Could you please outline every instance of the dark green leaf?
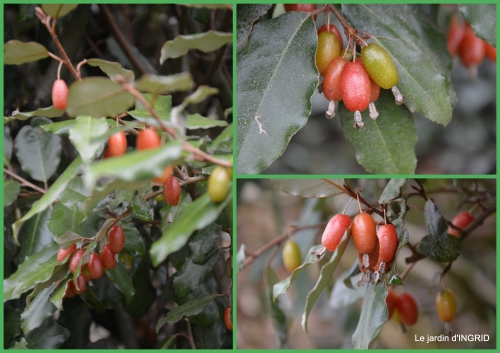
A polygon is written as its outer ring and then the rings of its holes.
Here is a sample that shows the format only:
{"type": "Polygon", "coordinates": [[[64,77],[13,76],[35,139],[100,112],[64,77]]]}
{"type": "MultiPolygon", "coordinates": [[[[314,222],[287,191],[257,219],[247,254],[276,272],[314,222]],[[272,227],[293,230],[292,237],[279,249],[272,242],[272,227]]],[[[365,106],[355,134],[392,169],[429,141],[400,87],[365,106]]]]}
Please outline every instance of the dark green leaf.
{"type": "Polygon", "coordinates": [[[116,288],[122,292],[125,296],[127,304],[131,304],[130,303],[135,293],[133,282],[124,263],[122,262],[118,262],[116,267],[112,270],[106,270],[106,273],[109,278],[114,284],[116,288]]]}
{"type": "Polygon", "coordinates": [[[345,192],[343,185],[345,183],[344,179],[272,179],[282,191],[296,196],[317,198],[326,197],[337,195],[345,192]]]}
{"type": "Polygon", "coordinates": [[[50,134],[42,134],[39,128],[26,125],[20,130],[15,139],[15,143],[16,155],[21,165],[21,168],[34,179],[38,181],[47,181],[53,174],[59,165],[62,147],[61,146],[61,140],[59,136],[50,134]]]}
{"type": "MultiPolygon", "coordinates": [[[[371,35],[376,36],[374,42],[386,49],[391,56],[398,71],[399,79],[397,86],[405,98],[405,103],[411,112],[416,112],[435,122],[446,126],[451,120],[453,107],[457,100],[452,88],[451,77],[452,60],[446,50],[446,36],[438,27],[429,25],[432,21],[427,13],[418,10],[417,5],[342,5],[342,11],[348,21],[357,29],[368,31],[371,35]],[[428,46],[428,42],[439,43],[441,51],[437,54],[428,46]]],[[[403,141],[409,137],[398,132],[391,131],[403,141]]],[[[408,174],[408,172],[379,172],[375,170],[376,173],[400,174],[408,174]]],[[[380,112],[382,117],[386,116],[380,112]]],[[[416,137],[411,138],[416,141],[416,137]]]]}
{"type": "MultiPolygon", "coordinates": [[[[82,237],[89,238],[94,236],[98,229],[98,225],[101,220],[102,212],[97,212],[93,213],[86,219],[83,212],[65,207],[62,203],[57,203],[54,207],[51,217],[48,221],[48,227],[50,231],[54,236],[55,239],[66,235],[69,230],[75,233],[82,237]]],[[[67,240],[71,241],[73,238],[68,239],[64,238],[63,244],[67,240]]],[[[70,247],[73,244],[69,244],[70,247]]]]}
{"type": "Polygon", "coordinates": [[[132,208],[134,212],[135,215],[140,219],[144,221],[151,221],[153,216],[151,207],[142,195],[137,195],[133,198],[132,203],[132,208]]]}
{"type": "Polygon", "coordinates": [[[86,304],[82,302],[78,302],[78,304],[67,307],[62,311],[57,322],[70,332],[70,337],[64,342],[63,349],[68,348],[84,348],[90,341],[90,329],[92,322],[92,318],[89,312],[89,310],[86,304]]]}
{"type": "Polygon", "coordinates": [[[368,349],[369,344],[379,333],[383,325],[387,322],[388,316],[388,310],[385,301],[387,294],[387,290],[384,284],[375,285],[367,284],[368,288],[365,295],[358,325],[352,337],[352,342],[355,349],[368,349]]]}
{"type": "Polygon", "coordinates": [[[43,117],[52,118],[61,117],[65,112],[64,110],[60,110],[52,106],[45,108],[40,108],[35,111],[31,112],[16,112],[18,111],[13,112],[13,116],[9,117],[4,117],[4,124],[10,121],[15,120],[19,120],[23,121],[28,119],[32,117],[43,117]]]}
{"type": "Polygon", "coordinates": [[[124,306],[125,310],[132,316],[138,318],[142,317],[147,314],[149,310],[155,301],[157,296],[155,287],[153,287],[151,275],[149,270],[151,265],[148,258],[144,256],[133,276],[133,285],[135,289],[135,294],[130,303],[124,306]]]}
{"type": "Polygon", "coordinates": [[[4,44],[4,64],[11,65],[22,65],[20,64],[36,61],[45,58],[49,56],[48,51],[44,46],[36,42],[23,43],[17,40],[11,40],[4,44]]]}
{"type": "Polygon", "coordinates": [[[10,206],[17,198],[18,195],[20,190],[20,184],[19,182],[8,179],[4,181],[4,207],[10,206]]]}
{"type": "Polygon", "coordinates": [[[211,325],[205,326],[193,325],[193,333],[195,344],[198,349],[220,349],[224,342],[224,338],[227,331],[222,315],[220,315],[216,322],[211,325]]]}
{"type": "Polygon", "coordinates": [[[232,198],[232,188],[222,203],[216,203],[212,202],[207,192],[192,203],[185,206],[177,217],[174,223],[169,227],[168,232],[164,232],[161,238],[157,241],[153,243],[150,252],[153,265],[158,266],[161,262],[165,260],[168,255],[180,249],[187,241],[193,232],[203,228],[215,221],[219,215],[224,209],[226,205],[232,198]]]}
{"type": "Polygon", "coordinates": [[[399,197],[406,183],[406,179],[398,178],[400,179],[396,179],[392,178],[388,183],[379,199],[379,204],[386,204],[390,202],[392,200],[399,197]]]}
{"type": "Polygon", "coordinates": [[[6,343],[12,341],[16,337],[22,334],[21,323],[21,310],[16,308],[4,307],[4,342],[6,343]]]}
{"type": "Polygon", "coordinates": [[[56,286],[54,282],[50,287],[46,288],[39,293],[21,315],[22,324],[22,328],[26,336],[31,330],[32,330],[42,325],[44,321],[45,321],[54,314],[57,308],[50,302],[50,297],[56,286]]]}
{"type": "Polygon", "coordinates": [[[24,261],[26,257],[30,256],[38,252],[47,245],[53,243],[52,236],[47,226],[47,221],[51,215],[51,210],[47,209],[24,223],[21,228],[19,240],[21,245],[21,249],[16,259],[16,263],[18,264],[24,261]]]}
{"type": "Polygon", "coordinates": [[[252,29],[253,24],[263,15],[270,9],[271,5],[269,4],[237,4],[237,34],[236,32],[237,38],[236,44],[238,46],[244,42],[248,37],[252,29]]]}
{"type": "Polygon", "coordinates": [[[496,4],[467,4],[469,5],[461,4],[459,8],[465,19],[474,29],[476,35],[486,41],[495,48],[496,46],[496,4]]]}
{"type": "Polygon", "coordinates": [[[212,252],[210,257],[207,258],[204,263],[199,264],[195,263],[191,257],[187,259],[174,280],[174,284],[175,294],[182,297],[190,293],[202,283],[212,272],[212,270],[219,257],[219,252],[218,249],[212,252]]]}
{"type": "Polygon", "coordinates": [[[141,256],[141,257],[145,255],[145,246],[142,238],[138,230],[133,224],[129,223],[122,222],[120,224],[124,230],[126,242],[125,240],[125,246],[123,250],[124,253],[129,254],[133,256],[141,256]]]}
{"type": "Polygon", "coordinates": [[[124,295],[116,287],[113,282],[108,279],[108,278],[104,276],[96,280],[92,280],[93,287],[87,287],[87,294],[90,290],[94,299],[98,301],[98,305],[102,306],[103,308],[110,309],[114,308],[117,304],[121,302],[124,295]]]}
{"type": "Polygon", "coordinates": [[[174,349],[177,338],[176,336],[168,336],[161,340],[158,346],[158,349],[174,349]]]}
{"type": "Polygon", "coordinates": [[[270,313],[272,324],[274,329],[277,342],[280,348],[283,346],[287,339],[288,335],[288,324],[287,319],[278,304],[279,299],[275,302],[273,299],[273,287],[278,281],[276,273],[268,266],[264,269],[264,280],[266,300],[266,305],[270,313]]]}
{"type": "Polygon", "coordinates": [[[217,150],[222,143],[231,139],[232,139],[233,134],[232,123],[231,123],[215,138],[209,146],[208,149],[209,152],[213,152],[217,150]]]}
{"type": "Polygon", "coordinates": [[[29,257],[20,265],[15,273],[4,281],[4,301],[19,298],[22,294],[31,289],[37,284],[44,282],[51,277],[55,267],[59,264],[56,259],[56,254],[60,246],[56,244],[52,244],[46,246],[39,252],[29,257]]]}
{"type": "Polygon", "coordinates": [[[156,328],[156,332],[167,322],[176,322],[180,321],[184,316],[188,317],[200,313],[206,305],[212,302],[217,296],[217,294],[212,294],[202,297],[203,298],[198,298],[188,302],[183,305],[174,308],[168,313],[166,318],[158,321],[156,328]]]}
{"type": "Polygon", "coordinates": [[[49,319],[45,321],[41,326],[29,332],[26,337],[28,344],[28,349],[54,349],[58,348],[68,339],[70,335],[69,331],[62,327],[58,325],[53,321],[49,319]]]}
{"type": "Polygon", "coordinates": [[[124,112],[134,104],[134,97],[118,83],[102,77],[92,77],[90,78],[85,78],[72,84],[69,88],[67,111],[68,115],[74,117],[81,115],[88,115],[99,118],[109,116],[114,117],[124,112]]]}
{"type": "Polygon", "coordinates": [[[292,136],[306,123],[311,111],[311,97],[314,93],[318,82],[318,74],[315,63],[315,56],[317,44],[316,27],[311,15],[301,12],[291,12],[270,20],[256,24],[249,38],[247,47],[237,55],[238,74],[237,81],[238,100],[237,157],[239,174],[256,174],[262,171],[284,152],[292,136]]]}
{"type": "Polygon", "coordinates": [[[383,174],[414,174],[416,165],[415,146],[417,142],[416,130],[413,119],[413,115],[403,106],[396,105],[390,91],[382,90],[376,105],[380,115],[376,120],[370,119],[368,110],[362,113],[364,128],[357,130],[353,127],[353,113],[347,110],[342,104],[339,113],[344,135],[354,148],[358,162],[369,172],[383,174]]]}

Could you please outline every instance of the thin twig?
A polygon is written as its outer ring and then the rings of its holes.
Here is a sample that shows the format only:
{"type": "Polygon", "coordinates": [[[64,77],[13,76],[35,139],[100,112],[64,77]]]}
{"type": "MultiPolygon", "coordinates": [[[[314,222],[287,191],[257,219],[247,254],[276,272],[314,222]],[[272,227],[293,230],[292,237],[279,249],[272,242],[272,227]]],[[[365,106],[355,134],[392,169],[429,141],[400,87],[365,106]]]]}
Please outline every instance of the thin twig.
{"type": "Polygon", "coordinates": [[[9,170],[4,168],[4,173],[5,173],[18,180],[21,181],[23,186],[27,186],[43,194],[47,193],[45,192],[47,191],[33,184],[20,176],[9,170]]]}

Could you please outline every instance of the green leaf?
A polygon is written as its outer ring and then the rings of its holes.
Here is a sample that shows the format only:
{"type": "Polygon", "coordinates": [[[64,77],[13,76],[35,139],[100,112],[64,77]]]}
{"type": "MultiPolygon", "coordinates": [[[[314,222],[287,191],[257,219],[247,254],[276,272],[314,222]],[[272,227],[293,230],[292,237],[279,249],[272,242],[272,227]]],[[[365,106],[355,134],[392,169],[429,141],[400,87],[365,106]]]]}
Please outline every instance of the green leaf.
{"type": "Polygon", "coordinates": [[[302,264],[293,271],[291,276],[277,283],[273,287],[273,301],[275,301],[278,296],[285,293],[293,282],[297,279],[299,275],[303,272],[312,264],[318,262],[315,254],[311,253],[316,252],[323,246],[321,245],[315,245],[308,250],[307,256],[302,264]]]}
{"type": "Polygon", "coordinates": [[[188,35],[179,35],[173,40],[165,42],[162,47],[161,52],[160,64],[162,64],[166,59],[179,57],[184,55],[191,49],[197,49],[206,52],[217,50],[224,45],[232,42],[232,34],[214,31],[211,30],[207,32],[188,35]]]}
{"type": "Polygon", "coordinates": [[[78,6],[77,4],[42,4],[41,6],[44,12],[48,15],[55,19],[61,18],[70,12],[78,6]]]}
{"type": "Polygon", "coordinates": [[[387,294],[387,290],[384,284],[375,285],[369,284],[365,295],[358,325],[352,337],[352,342],[355,349],[368,349],[369,344],[379,333],[383,325],[387,322],[388,316],[388,310],[385,301],[387,294]]]}
{"type": "Polygon", "coordinates": [[[252,29],[253,24],[272,7],[270,4],[237,4],[237,30],[236,34],[237,38],[236,43],[239,47],[248,37],[252,29]]]}
{"type": "Polygon", "coordinates": [[[132,317],[140,318],[147,314],[149,310],[157,298],[156,289],[152,284],[153,279],[151,275],[150,268],[151,264],[148,257],[143,257],[132,278],[135,290],[135,294],[129,304],[125,304],[124,308],[132,317]]]}
{"type": "Polygon", "coordinates": [[[58,325],[53,321],[49,319],[50,320],[45,320],[43,324],[39,327],[31,331],[26,335],[26,339],[28,343],[28,349],[54,349],[58,348],[68,339],[70,335],[69,331],[62,327],[58,325]]]}
{"type": "Polygon", "coordinates": [[[197,113],[195,114],[189,115],[187,116],[186,127],[188,129],[207,129],[215,127],[223,127],[228,125],[226,121],[221,120],[217,120],[204,117],[197,113]]]}
{"type": "Polygon", "coordinates": [[[43,130],[42,131],[63,136],[68,136],[69,134],[70,129],[75,125],[75,120],[67,120],[59,122],[43,125],[39,127],[43,130]]]}
{"type": "Polygon", "coordinates": [[[140,219],[144,221],[151,221],[153,217],[152,210],[150,206],[143,196],[141,195],[137,195],[133,198],[132,203],[132,208],[134,212],[135,215],[140,219]]]}
{"type": "Polygon", "coordinates": [[[150,252],[153,265],[158,266],[161,262],[165,260],[168,255],[182,248],[194,231],[205,227],[215,221],[226,205],[232,198],[232,192],[230,191],[223,202],[219,203],[213,203],[206,192],[195,201],[183,207],[180,213],[172,224],[168,231],[164,232],[161,238],[152,244],[150,252]]]}
{"type": "Polygon", "coordinates": [[[60,110],[54,107],[55,106],[51,106],[46,108],[40,108],[35,111],[31,112],[21,112],[15,111],[11,117],[4,117],[4,124],[5,124],[13,120],[18,120],[23,121],[28,119],[32,117],[41,117],[52,118],[61,117],[65,112],[64,110],[60,110]]]}
{"type": "Polygon", "coordinates": [[[56,244],[50,244],[45,247],[39,252],[29,257],[20,265],[15,273],[8,278],[4,280],[4,302],[8,300],[19,298],[22,294],[31,289],[37,284],[44,282],[51,277],[55,267],[59,264],[56,259],[56,254],[60,246],[56,244]]]}
{"type": "MultiPolygon", "coordinates": [[[[451,78],[451,71],[452,61],[446,49],[446,35],[436,25],[431,25],[433,21],[428,14],[418,9],[417,5],[342,5],[342,11],[346,18],[355,28],[368,31],[375,37],[374,41],[389,52],[399,73],[399,82],[397,86],[405,98],[405,104],[411,112],[420,114],[433,121],[446,126],[451,120],[453,107],[456,102],[456,97],[452,87],[451,78]],[[434,43],[435,47],[441,48],[440,52],[435,52],[429,47],[428,42],[434,43]]],[[[375,173],[401,174],[409,174],[409,172],[381,172],[374,170],[375,173]]],[[[398,135],[400,141],[404,141],[408,138],[406,134],[402,136],[393,131],[393,135],[398,135]]]]}
{"type": "Polygon", "coordinates": [[[44,46],[36,42],[23,43],[17,40],[11,40],[4,44],[4,64],[11,65],[19,65],[25,63],[36,61],[45,58],[49,56],[48,51],[44,46]]]}
{"type": "Polygon", "coordinates": [[[64,343],[61,349],[67,349],[83,347],[88,348],[88,344],[90,344],[90,329],[93,319],[89,311],[88,304],[82,301],[77,304],[72,306],[61,312],[57,322],[70,332],[70,336],[64,343]]]}
{"type": "Polygon", "coordinates": [[[229,140],[232,139],[233,135],[232,123],[231,123],[215,138],[209,146],[208,149],[209,152],[213,152],[218,149],[220,145],[224,142],[229,140]]]}
{"type": "Polygon", "coordinates": [[[326,265],[323,266],[320,271],[320,275],[314,287],[307,296],[304,312],[302,319],[302,327],[304,332],[308,333],[308,329],[307,326],[309,314],[310,314],[314,305],[318,299],[322,292],[327,286],[330,281],[335,270],[349,242],[351,235],[351,229],[349,228],[344,234],[337,248],[326,265]]]}
{"type": "Polygon", "coordinates": [[[274,302],[273,297],[273,287],[278,281],[276,274],[270,267],[271,266],[266,266],[264,270],[264,280],[266,300],[266,305],[270,313],[271,319],[272,324],[275,332],[276,340],[280,348],[282,348],[287,339],[288,335],[288,324],[287,319],[280,307],[274,302]]]}
{"type": "Polygon", "coordinates": [[[10,206],[17,198],[18,195],[20,190],[20,184],[19,182],[8,179],[4,181],[4,207],[10,206]]]}
{"type": "Polygon", "coordinates": [[[418,249],[427,256],[439,262],[450,262],[455,260],[460,255],[461,247],[461,242],[459,238],[447,234],[448,225],[443,218],[436,205],[430,199],[425,203],[424,214],[427,227],[429,231],[429,235],[424,237],[419,244],[418,249]]]}
{"type": "Polygon", "coordinates": [[[16,337],[22,334],[21,325],[21,310],[16,308],[4,307],[4,342],[6,343],[12,341],[16,337]]]}
{"type": "Polygon", "coordinates": [[[53,243],[52,236],[47,226],[47,221],[51,215],[51,210],[47,209],[24,223],[21,229],[19,240],[22,248],[16,258],[16,263],[21,263],[28,257],[38,252],[47,245],[53,243]]]}
{"type": "Polygon", "coordinates": [[[382,174],[414,174],[416,165],[415,146],[417,142],[416,130],[412,114],[403,106],[397,106],[394,102],[392,95],[389,91],[382,90],[376,105],[380,115],[376,120],[370,119],[368,110],[362,113],[362,118],[365,126],[357,131],[353,126],[353,113],[347,110],[342,104],[339,113],[344,135],[354,148],[357,160],[368,172],[382,174]]]}
{"type": "Polygon", "coordinates": [[[460,4],[459,8],[466,21],[472,26],[476,35],[486,41],[495,48],[496,46],[496,4],[460,4]]]}
{"type": "Polygon", "coordinates": [[[159,332],[159,330],[165,323],[170,322],[176,322],[180,321],[183,317],[187,317],[195,315],[201,312],[207,304],[211,303],[217,296],[217,294],[212,294],[202,297],[203,298],[198,298],[188,302],[183,305],[174,308],[168,313],[166,318],[158,321],[156,328],[156,332],[159,332]]]}
{"type": "MultiPolygon", "coordinates": [[[[64,281],[68,275],[69,272],[68,265],[63,265],[67,262],[67,258],[65,261],[61,262],[58,266],[54,267],[54,270],[51,277],[47,281],[40,283],[39,282],[26,298],[26,305],[29,305],[32,299],[45,289],[51,287],[54,282],[60,281],[64,281]]],[[[55,291],[55,292],[59,290],[59,286],[55,291]]]]}
{"type": "Polygon", "coordinates": [[[111,158],[94,163],[87,168],[84,178],[86,187],[92,188],[96,181],[103,176],[113,177],[125,181],[135,181],[149,179],[152,177],[162,175],[166,167],[178,160],[181,155],[182,149],[181,145],[179,141],[172,141],[154,149],[132,152],[120,157],[111,158]]]}
{"type": "Polygon", "coordinates": [[[90,116],[79,116],[75,119],[76,123],[69,131],[69,138],[72,143],[80,154],[83,162],[88,163],[92,161],[96,156],[100,155],[104,146],[102,142],[93,142],[95,139],[100,137],[106,133],[109,129],[108,124],[105,118],[94,118],[90,116]]]}
{"type": "Polygon", "coordinates": [[[65,236],[61,241],[66,246],[70,246],[74,238],[67,232],[69,231],[73,232],[82,237],[89,238],[95,235],[98,229],[98,225],[101,220],[103,215],[103,211],[93,213],[90,217],[86,218],[83,212],[79,211],[74,208],[72,209],[68,208],[61,203],[57,203],[54,207],[51,217],[47,222],[48,227],[55,239],[65,236]]]}
{"type": "Polygon", "coordinates": [[[345,192],[345,190],[343,186],[345,182],[344,179],[272,179],[282,191],[296,196],[318,198],[333,196],[341,194],[345,192]]]}
{"type": "Polygon", "coordinates": [[[95,59],[88,59],[87,64],[94,67],[99,67],[107,76],[113,80],[115,77],[120,76],[130,82],[133,82],[135,77],[134,72],[131,70],[124,69],[120,63],[116,62],[112,62],[100,59],[93,58],[95,59]]]}
{"type": "MultiPolygon", "coordinates": [[[[50,302],[58,309],[63,310],[62,304],[64,296],[65,293],[67,289],[67,285],[69,281],[74,280],[71,278],[67,278],[63,280],[59,283],[59,284],[54,291],[51,296],[50,302]]],[[[65,273],[68,274],[68,270],[66,270],[65,273]]]]}
{"type": "Polygon", "coordinates": [[[185,107],[190,104],[197,104],[201,102],[211,95],[219,94],[219,90],[216,88],[205,86],[198,86],[197,90],[191,94],[184,98],[183,102],[181,106],[185,107]]]}
{"type": "Polygon", "coordinates": [[[18,342],[17,340],[14,345],[9,348],[9,350],[21,350],[21,349],[25,350],[29,349],[27,348],[27,344],[28,344],[24,337],[21,337],[18,342]]]}
{"type": "Polygon", "coordinates": [[[177,337],[175,336],[168,336],[161,340],[158,346],[158,349],[173,349],[175,348],[175,344],[177,340],[177,337]]]}
{"type": "Polygon", "coordinates": [[[73,83],[69,88],[67,111],[68,115],[74,117],[81,115],[89,115],[95,117],[114,117],[124,112],[134,104],[134,96],[127,91],[118,83],[102,77],[91,77],[73,83]]]}
{"type": "Polygon", "coordinates": [[[57,308],[50,302],[50,296],[56,286],[54,282],[50,287],[46,288],[38,294],[35,298],[21,315],[22,324],[22,328],[26,336],[31,330],[32,330],[42,325],[44,321],[45,321],[54,314],[57,308]]]}
{"type": "Polygon", "coordinates": [[[125,240],[125,246],[123,250],[124,253],[129,254],[133,256],[141,256],[141,257],[145,255],[145,246],[142,238],[137,228],[133,225],[135,224],[122,222],[120,224],[124,230],[126,242],[125,240]]]}
{"type": "Polygon", "coordinates": [[[91,195],[92,190],[88,189],[84,186],[82,177],[78,176],[70,181],[63,193],[60,195],[59,200],[63,205],[69,208],[75,208],[82,211],[84,203],[91,195]]]}
{"type": "Polygon", "coordinates": [[[386,204],[390,202],[392,200],[399,197],[402,193],[402,189],[404,188],[406,183],[406,179],[402,179],[402,178],[397,179],[393,178],[388,183],[379,199],[379,204],[386,204]]]}
{"type": "Polygon", "coordinates": [[[62,146],[60,136],[49,134],[42,134],[38,127],[30,126],[26,125],[20,130],[15,139],[15,143],[16,155],[21,165],[21,168],[34,179],[38,181],[47,181],[55,172],[60,162],[62,146]]]}
{"type": "Polygon", "coordinates": [[[70,230],[68,230],[61,236],[55,239],[56,242],[64,249],[68,249],[79,241],[81,241],[84,237],[80,236],[80,235],[70,230]]]}
{"type": "MultiPolygon", "coordinates": [[[[189,317],[189,321],[195,325],[204,326],[208,326],[214,324],[223,314],[219,307],[221,301],[220,299],[216,299],[205,306],[203,310],[198,314],[189,317]]],[[[183,297],[174,296],[173,300],[180,305],[182,305],[194,299],[202,297],[219,292],[219,284],[214,276],[209,276],[205,281],[188,295],[183,297]]],[[[163,290],[168,290],[165,286],[163,290]]],[[[175,275],[174,280],[178,277],[175,275]]]]}
{"type": "Polygon", "coordinates": [[[301,12],[291,12],[255,25],[249,38],[247,47],[237,55],[238,74],[237,79],[238,103],[237,148],[238,174],[259,174],[283,153],[293,135],[306,124],[311,111],[311,97],[314,93],[318,82],[318,74],[315,63],[315,56],[317,44],[316,27],[311,15],[301,12]]]}
{"type": "Polygon", "coordinates": [[[186,91],[192,88],[193,84],[193,80],[191,74],[186,72],[181,73],[168,76],[160,76],[148,74],[143,75],[136,83],[136,89],[142,92],[147,92],[152,94],[157,95],[168,92],[168,93],[180,91],[186,91]]]}
{"type": "Polygon", "coordinates": [[[122,292],[116,288],[114,283],[104,276],[96,280],[92,280],[93,287],[88,286],[86,293],[89,302],[92,306],[97,307],[103,309],[112,309],[121,302],[124,296],[122,292]]]}
{"type": "Polygon", "coordinates": [[[125,265],[123,262],[118,262],[116,267],[112,270],[105,270],[108,277],[114,284],[116,288],[122,292],[125,296],[127,304],[129,304],[135,294],[135,291],[132,279],[129,274],[125,265]]]}

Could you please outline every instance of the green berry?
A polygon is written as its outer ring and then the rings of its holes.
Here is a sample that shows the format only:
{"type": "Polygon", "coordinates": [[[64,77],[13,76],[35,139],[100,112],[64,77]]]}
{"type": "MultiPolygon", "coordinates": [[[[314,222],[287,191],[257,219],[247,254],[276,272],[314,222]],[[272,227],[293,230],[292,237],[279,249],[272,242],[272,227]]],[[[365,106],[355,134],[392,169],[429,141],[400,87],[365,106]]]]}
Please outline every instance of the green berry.
{"type": "Polygon", "coordinates": [[[373,42],[362,48],[361,55],[363,64],[371,79],[383,89],[389,89],[397,84],[399,79],[397,70],[391,58],[386,50],[373,42]]]}

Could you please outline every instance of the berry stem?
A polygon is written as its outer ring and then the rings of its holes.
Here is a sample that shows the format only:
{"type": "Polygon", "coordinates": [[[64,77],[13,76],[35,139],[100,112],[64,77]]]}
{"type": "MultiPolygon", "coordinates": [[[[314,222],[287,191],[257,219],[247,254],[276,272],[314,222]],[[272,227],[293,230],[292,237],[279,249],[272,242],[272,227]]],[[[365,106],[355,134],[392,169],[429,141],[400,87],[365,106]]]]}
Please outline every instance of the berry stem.
{"type": "Polygon", "coordinates": [[[395,98],[395,101],[397,105],[400,105],[404,103],[404,96],[401,94],[396,86],[393,86],[391,89],[395,98]]]}
{"type": "Polygon", "coordinates": [[[379,115],[378,111],[377,111],[374,103],[372,101],[370,104],[369,102],[369,107],[370,117],[375,120],[376,120],[379,115]]]}
{"type": "Polygon", "coordinates": [[[351,198],[351,199],[345,207],[342,214],[345,214],[347,209],[351,203],[354,199],[355,198],[351,198]]]}
{"type": "Polygon", "coordinates": [[[330,101],[328,106],[328,110],[326,112],[326,117],[329,119],[333,119],[331,118],[335,117],[335,110],[336,106],[335,105],[335,101],[330,101]]]}

